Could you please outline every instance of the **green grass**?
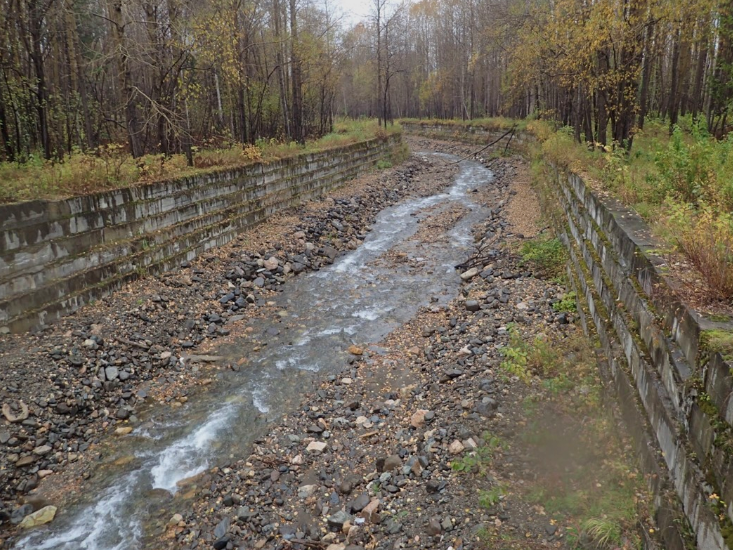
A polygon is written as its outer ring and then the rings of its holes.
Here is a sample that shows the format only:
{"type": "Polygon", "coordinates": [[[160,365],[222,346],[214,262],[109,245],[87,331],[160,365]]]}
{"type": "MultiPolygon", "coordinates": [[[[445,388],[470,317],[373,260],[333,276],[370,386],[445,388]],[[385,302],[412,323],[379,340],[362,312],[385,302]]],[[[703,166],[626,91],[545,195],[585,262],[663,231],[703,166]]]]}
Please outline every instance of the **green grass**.
{"type": "Polygon", "coordinates": [[[476,449],[467,453],[462,456],[451,461],[451,469],[455,472],[466,474],[476,474],[483,475],[492,462],[497,451],[502,449],[506,449],[506,445],[500,438],[485,432],[481,439],[481,445],[476,449]]]}
{"type": "Polygon", "coordinates": [[[479,491],[479,506],[485,509],[489,509],[497,505],[501,500],[505,493],[504,489],[501,485],[497,485],[486,491],[479,491]]]}
{"type": "Polygon", "coordinates": [[[553,310],[557,312],[565,312],[569,313],[577,311],[577,297],[575,292],[570,292],[562,296],[560,300],[552,304],[553,310]]]}
{"type": "Polygon", "coordinates": [[[561,241],[557,238],[546,235],[541,235],[533,239],[529,239],[523,242],[519,251],[523,264],[531,266],[543,275],[549,278],[561,276],[564,272],[566,263],[569,256],[567,250],[561,241]]]}
{"type": "Polygon", "coordinates": [[[703,331],[700,336],[700,348],[712,354],[716,353],[720,353],[726,361],[733,360],[733,332],[729,331],[715,329],[703,331]]]}
{"type": "MultiPolygon", "coordinates": [[[[258,162],[270,162],[303,154],[328,150],[375,138],[382,138],[402,132],[399,124],[380,128],[376,120],[358,119],[341,119],[334,124],[334,132],[302,145],[293,142],[284,143],[273,140],[258,140],[254,145],[232,142],[223,146],[197,148],[194,155],[194,167],[188,167],[185,155],[173,155],[167,158],[159,154],[152,154],[136,159],[132,158],[121,144],[112,144],[99,147],[96,151],[71,153],[61,161],[46,161],[36,154],[24,163],[0,162],[0,203],[36,199],[56,199],[134,185],[195,175],[221,169],[244,167],[258,162]]],[[[393,152],[391,162],[397,162],[404,157],[404,151],[393,152]]]]}

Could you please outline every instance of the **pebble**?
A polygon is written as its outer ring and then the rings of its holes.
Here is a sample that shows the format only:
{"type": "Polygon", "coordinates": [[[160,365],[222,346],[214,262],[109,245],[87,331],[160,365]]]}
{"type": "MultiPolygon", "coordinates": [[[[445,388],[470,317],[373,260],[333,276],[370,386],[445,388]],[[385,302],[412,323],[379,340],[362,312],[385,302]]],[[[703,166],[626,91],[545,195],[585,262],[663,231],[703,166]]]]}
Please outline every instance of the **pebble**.
{"type": "Polygon", "coordinates": [[[479,274],[479,269],[475,267],[466,271],[460,275],[461,279],[464,281],[468,281],[475,277],[475,276],[479,274]]]}
{"type": "Polygon", "coordinates": [[[464,445],[459,441],[458,440],[454,440],[449,446],[449,452],[454,455],[462,453],[465,449],[464,445]]]}
{"type": "Polygon", "coordinates": [[[327,447],[327,443],[318,441],[314,441],[309,443],[306,449],[308,452],[315,453],[322,453],[327,447]]]}

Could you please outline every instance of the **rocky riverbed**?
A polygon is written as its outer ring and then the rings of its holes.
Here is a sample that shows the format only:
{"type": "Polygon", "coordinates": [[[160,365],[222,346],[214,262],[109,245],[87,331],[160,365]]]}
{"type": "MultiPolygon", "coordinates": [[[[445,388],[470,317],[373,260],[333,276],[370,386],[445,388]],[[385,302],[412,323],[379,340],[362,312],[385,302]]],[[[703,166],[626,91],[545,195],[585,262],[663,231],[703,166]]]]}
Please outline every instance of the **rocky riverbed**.
{"type": "MultiPolygon", "coordinates": [[[[271,419],[252,447],[181,483],[148,522],[142,544],[147,547],[208,548],[479,548],[489,543],[505,548],[566,547],[569,527],[527,499],[522,486],[536,479],[536,454],[525,447],[522,427],[527,424],[526,401],[542,390],[539,378],[530,383],[500,368],[513,337],[549,333],[566,340],[578,339],[573,313],[554,308],[568,291],[557,282],[538,277],[517,258],[512,245],[541,230],[539,208],[528,183],[527,168],[520,158],[486,160],[495,175],[491,184],[475,190],[475,201],[485,205],[489,216],[474,228],[473,241],[482,254],[463,270],[460,295],[447,302],[439,296],[380,342],[352,342],[341,372],[326,375],[281,418],[271,419]]],[[[96,470],[110,453],[116,439],[139,429],[153,407],[181,408],[222,381],[221,372],[248,369],[248,359],[237,361],[211,352],[248,337],[254,353],[268,343],[268,335],[250,334],[254,319],[279,315],[278,295],[291,277],[332,264],[342,252],[359,248],[380,210],[407,198],[433,196],[451,184],[459,169],[455,159],[415,154],[403,165],[356,180],[324,200],[282,215],[173,273],[144,279],[38,335],[6,338],[0,344],[0,387],[8,415],[0,434],[5,536],[26,516],[51,504],[64,508],[67,496],[82,493],[96,470]]],[[[373,261],[381,265],[402,265],[411,275],[436,269],[419,258],[419,247],[456,238],[451,232],[467,212],[456,205],[440,210],[425,209],[408,248],[393,247],[373,261]]],[[[463,156],[471,152],[465,146],[415,139],[412,150],[437,151],[463,156]]],[[[573,422],[562,422],[557,437],[574,430],[573,422]]],[[[566,417],[554,403],[547,410],[566,417]]],[[[573,395],[586,389],[566,388],[573,395]]]]}
{"type": "Polygon", "coordinates": [[[412,159],[397,168],[360,178],[325,199],[278,216],[239,237],[234,243],[208,253],[196,261],[182,264],[179,270],[138,281],[37,334],[3,336],[0,342],[0,399],[5,406],[0,436],[0,518],[17,523],[33,504],[18,509],[18,503],[44,479],[70,467],[83,478],[84,467],[74,467],[109,432],[123,433],[136,424],[136,411],[151,400],[184,403],[194,380],[206,379],[207,349],[228,336],[248,319],[266,313],[270,299],[290,277],[331,264],[341,252],[357,248],[378,212],[404,198],[433,195],[451,182],[455,169],[446,162],[412,159]]]}

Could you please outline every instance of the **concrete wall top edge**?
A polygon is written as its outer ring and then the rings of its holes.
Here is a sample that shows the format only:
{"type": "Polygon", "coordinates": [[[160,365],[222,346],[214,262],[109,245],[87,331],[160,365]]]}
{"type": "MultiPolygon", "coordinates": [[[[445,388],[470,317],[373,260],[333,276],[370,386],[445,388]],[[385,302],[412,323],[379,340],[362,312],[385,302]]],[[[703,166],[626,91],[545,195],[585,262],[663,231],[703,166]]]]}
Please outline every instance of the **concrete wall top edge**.
{"type": "MultiPolygon", "coordinates": [[[[259,162],[240,167],[215,168],[198,174],[160,181],[153,181],[127,187],[61,199],[38,199],[0,205],[0,229],[12,229],[43,222],[48,222],[86,212],[113,207],[117,205],[137,200],[145,200],[170,194],[174,189],[182,190],[228,179],[260,175],[270,169],[295,165],[304,162],[312,162],[331,157],[336,153],[340,155],[373,147],[383,141],[380,137],[311,153],[304,153],[276,160],[259,162]]],[[[391,135],[388,140],[394,141],[395,137],[391,135]]]]}

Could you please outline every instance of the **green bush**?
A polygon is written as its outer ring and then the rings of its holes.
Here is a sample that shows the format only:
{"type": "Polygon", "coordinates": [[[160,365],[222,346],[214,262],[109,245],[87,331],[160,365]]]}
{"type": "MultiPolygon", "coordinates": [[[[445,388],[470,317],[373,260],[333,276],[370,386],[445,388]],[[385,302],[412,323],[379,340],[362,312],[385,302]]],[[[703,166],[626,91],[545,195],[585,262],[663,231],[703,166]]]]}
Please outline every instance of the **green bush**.
{"type": "Polygon", "coordinates": [[[565,266],[568,259],[568,253],[562,242],[558,238],[540,237],[524,241],[520,249],[520,254],[523,261],[531,265],[544,275],[550,277],[561,276],[564,272],[565,266]]]}

